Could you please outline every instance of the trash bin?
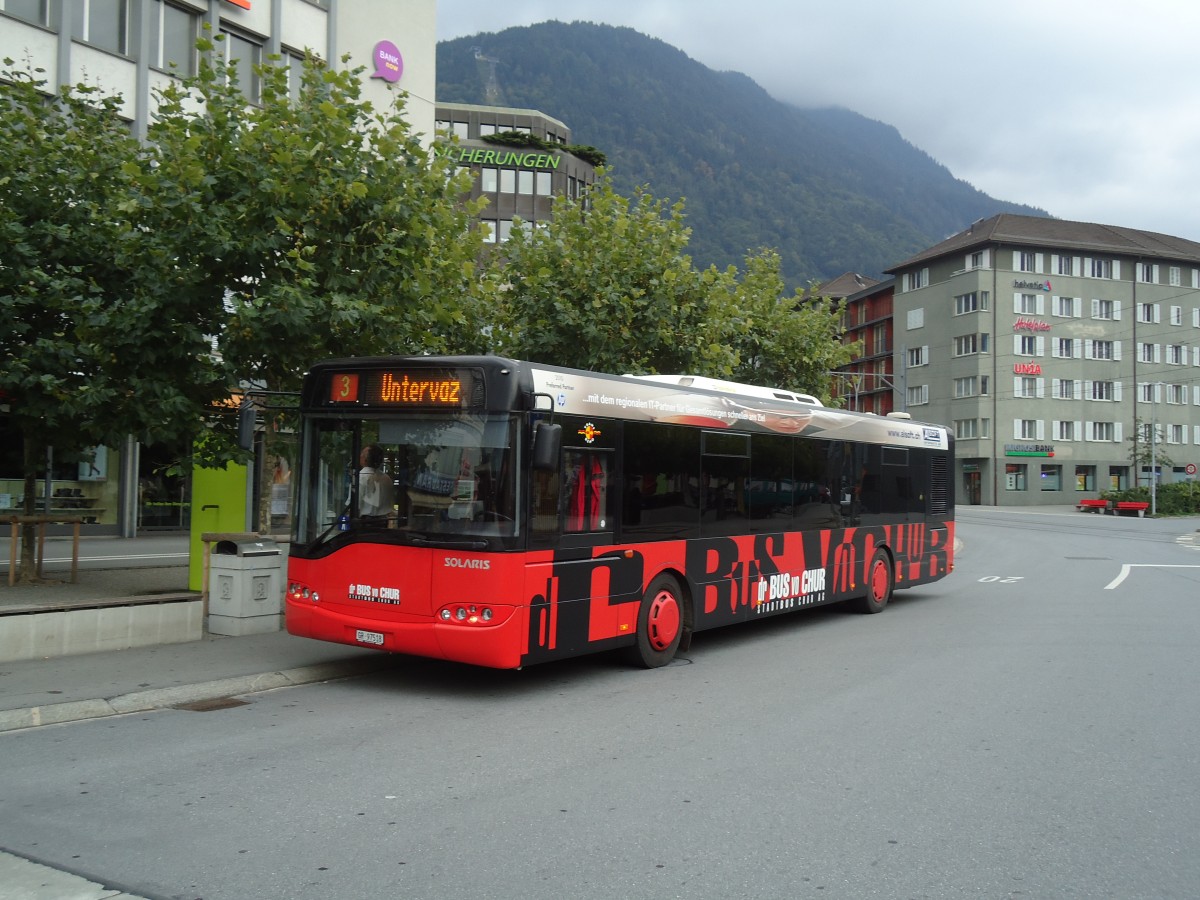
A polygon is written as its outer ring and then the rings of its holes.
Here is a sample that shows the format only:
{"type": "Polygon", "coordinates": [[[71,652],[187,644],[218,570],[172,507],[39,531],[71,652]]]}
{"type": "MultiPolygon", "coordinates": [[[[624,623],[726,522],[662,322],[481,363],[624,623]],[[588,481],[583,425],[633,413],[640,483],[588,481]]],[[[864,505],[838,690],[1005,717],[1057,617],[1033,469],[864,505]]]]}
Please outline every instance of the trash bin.
{"type": "Polygon", "coordinates": [[[211,551],[209,569],[208,629],[210,633],[237,636],[277,631],[282,628],[283,564],[279,546],[275,540],[254,535],[216,541],[211,551]]]}

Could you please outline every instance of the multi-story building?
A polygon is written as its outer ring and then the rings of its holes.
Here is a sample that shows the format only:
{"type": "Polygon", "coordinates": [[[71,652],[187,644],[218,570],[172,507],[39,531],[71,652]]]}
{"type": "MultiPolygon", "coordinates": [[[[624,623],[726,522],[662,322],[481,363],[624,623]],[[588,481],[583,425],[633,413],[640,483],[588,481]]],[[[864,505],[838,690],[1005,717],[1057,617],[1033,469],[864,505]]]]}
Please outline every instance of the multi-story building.
{"type": "Polygon", "coordinates": [[[846,276],[818,288],[819,294],[838,300],[842,310],[843,344],[858,344],[858,352],[855,358],[835,374],[834,392],[846,408],[882,415],[904,410],[903,369],[896,370],[893,353],[895,348],[893,301],[895,280],[890,278],[882,282],[855,274],[852,282],[839,294],[839,284],[846,276]]]}
{"type": "MultiPolygon", "coordinates": [[[[48,91],[83,82],[122,99],[121,111],[134,134],[144,138],[153,113],[156,92],[178,76],[195,74],[199,61],[196,41],[205,33],[224,36],[217,46],[238,72],[238,82],[250,102],[257,100],[261,82],[253,66],[276,61],[298,75],[298,62],[308,52],[337,66],[364,67],[363,96],[379,109],[388,108],[397,89],[407,94],[404,116],[414,131],[433,141],[436,74],[436,0],[0,0],[0,60],[11,57],[18,68],[43,69],[48,91]]],[[[169,448],[141,446],[131,438],[121,447],[96,449],[95,459],[85,464],[54,464],[45,483],[43,508],[61,507],[84,518],[87,531],[130,535],[141,528],[188,528],[190,497],[186,479],[163,474],[167,464],[176,458],[169,448]]],[[[14,505],[23,490],[20,447],[0,406],[0,507],[14,505]]]]}
{"type": "Polygon", "coordinates": [[[256,101],[260,83],[252,68],[277,57],[283,66],[302,59],[307,51],[339,67],[348,53],[350,67],[367,67],[363,96],[381,108],[390,103],[392,85],[407,92],[406,118],[415,131],[432,137],[436,68],[436,0],[0,0],[0,57],[44,69],[52,90],[67,84],[88,83],[123,98],[123,111],[136,135],[144,137],[153,111],[154,94],[174,76],[195,74],[198,63],[196,42],[206,30],[225,37],[219,46],[238,71],[239,83],[251,101],[256,101]]]}
{"type": "Polygon", "coordinates": [[[510,236],[515,218],[528,227],[552,218],[553,199],[556,195],[579,200],[596,178],[595,165],[570,152],[571,132],[565,124],[536,110],[458,104],[438,103],[436,107],[437,150],[472,170],[475,176],[471,198],[486,197],[489,202],[479,216],[489,243],[502,244],[510,236]],[[508,133],[529,135],[531,141],[525,146],[510,143],[496,143],[488,139],[508,133]]]}
{"type": "Polygon", "coordinates": [[[1104,490],[1151,484],[1150,450],[1155,451],[1158,484],[1193,477],[1200,458],[1200,243],[1128,228],[1000,214],[982,221],[888,270],[896,278],[894,367],[905,374],[906,409],[915,417],[951,424],[955,430],[960,503],[1000,506],[1071,503],[1104,490]]]}

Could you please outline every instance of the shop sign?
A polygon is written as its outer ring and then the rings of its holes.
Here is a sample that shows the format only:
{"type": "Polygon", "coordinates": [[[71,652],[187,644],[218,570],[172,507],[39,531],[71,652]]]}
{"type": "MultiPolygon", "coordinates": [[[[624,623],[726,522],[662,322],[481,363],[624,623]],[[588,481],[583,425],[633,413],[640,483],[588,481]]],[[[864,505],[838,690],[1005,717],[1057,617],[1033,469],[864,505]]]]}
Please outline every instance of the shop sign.
{"type": "Polygon", "coordinates": [[[1050,323],[1030,319],[1023,317],[1019,317],[1013,326],[1014,332],[1024,331],[1033,332],[1048,332],[1052,329],[1050,323]]]}
{"type": "Polygon", "coordinates": [[[382,40],[375,44],[372,56],[374,68],[371,78],[378,78],[390,83],[399,82],[403,72],[403,62],[401,54],[396,45],[390,41],[382,40]]]}
{"type": "Polygon", "coordinates": [[[1043,444],[1005,444],[1005,455],[1012,457],[1053,457],[1055,453],[1053,445],[1043,444]]]}
{"type": "Polygon", "coordinates": [[[1045,292],[1051,291],[1051,285],[1049,281],[1042,282],[1040,281],[1030,281],[1022,279],[1015,279],[1012,286],[1017,289],[1035,290],[1045,292]]]}
{"type": "Polygon", "coordinates": [[[1014,374],[1023,375],[1042,375],[1043,371],[1040,363],[1015,363],[1013,368],[1014,374]]]}
{"type": "Polygon", "coordinates": [[[530,169],[543,169],[558,170],[562,158],[555,154],[542,151],[530,151],[499,149],[489,149],[447,144],[435,144],[435,153],[447,157],[458,164],[497,167],[518,167],[530,169]]]}

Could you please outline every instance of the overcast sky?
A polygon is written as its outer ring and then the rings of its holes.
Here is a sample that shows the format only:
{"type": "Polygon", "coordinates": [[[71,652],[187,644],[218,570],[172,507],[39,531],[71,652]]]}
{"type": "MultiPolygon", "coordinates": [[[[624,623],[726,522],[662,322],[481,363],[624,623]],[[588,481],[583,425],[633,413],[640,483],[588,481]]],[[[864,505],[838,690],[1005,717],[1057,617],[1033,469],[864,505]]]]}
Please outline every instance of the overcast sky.
{"type": "Polygon", "coordinates": [[[841,106],[896,127],[904,137],[966,181],[995,198],[1040,207],[1058,218],[1140,228],[1200,241],[1200,2],[1189,0],[1010,0],[1003,4],[958,0],[722,0],[438,0],[438,40],[556,19],[623,25],[671,44],[711,69],[744,72],[778,99],[803,106],[841,106]]]}

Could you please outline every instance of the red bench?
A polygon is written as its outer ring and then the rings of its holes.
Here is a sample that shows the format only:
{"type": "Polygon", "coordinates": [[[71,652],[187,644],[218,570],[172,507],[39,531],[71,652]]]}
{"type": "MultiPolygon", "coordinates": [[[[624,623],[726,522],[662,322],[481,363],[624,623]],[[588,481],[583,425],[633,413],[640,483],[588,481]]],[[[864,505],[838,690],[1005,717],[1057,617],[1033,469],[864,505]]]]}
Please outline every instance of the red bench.
{"type": "Polygon", "coordinates": [[[1096,512],[1102,514],[1108,509],[1108,501],[1101,499],[1081,499],[1077,504],[1078,511],[1085,511],[1096,512]]]}
{"type": "Polygon", "coordinates": [[[1114,510],[1115,514],[1130,513],[1135,513],[1142,518],[1149,507],[1149,502],[1125,501],[1118,501],[1115,505],[1114,510]]]}

